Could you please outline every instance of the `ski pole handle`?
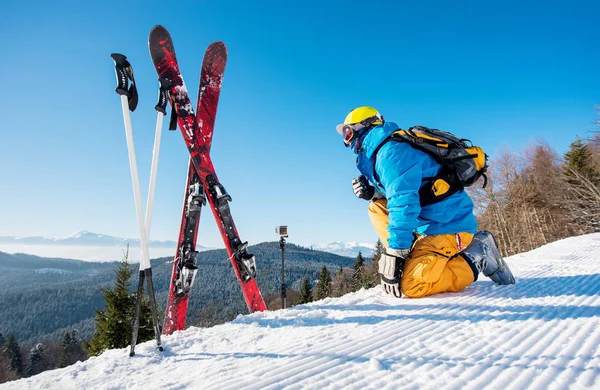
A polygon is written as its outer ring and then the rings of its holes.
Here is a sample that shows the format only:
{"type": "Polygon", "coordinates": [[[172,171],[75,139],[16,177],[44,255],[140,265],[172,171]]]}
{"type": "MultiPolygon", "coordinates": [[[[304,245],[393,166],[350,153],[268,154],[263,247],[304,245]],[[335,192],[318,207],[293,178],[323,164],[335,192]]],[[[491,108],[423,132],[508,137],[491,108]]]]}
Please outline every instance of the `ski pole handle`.
{"type": "Polygon", "coordinates": [[[166,111],[168,95],[169,90],[170,86],[170,82],[164,78],[159,78],[158,81],[160,85],[159,90],[159,98],[158,103],[154,106],[155,110],[166,116],[166,111]]]}
{"type": "Polygon", "coordinates": [[[130,93],[128,90],[128,80],[129,80],[126,69],[127,68],[132,66],[126,58],[126,56],[118,53],[112,53],[111,56],[115,64],[115,70],[117,81],[117,86],[115,90],[119,95],[124,95],[130,97],[130,93]]]}
{"type": "Polygon", "coordinates": [[[118,53],[112,53],[111,56],[115,64],[115,70],[117,81],[117,86],[115,90],[118,94],[127,97],[128,101],[129,110],[133,112],[136,108],[138,103],[138,93],[133,74],[133,69],[126,56],[118,53]],[[131,85],[129,85],[129,81],[131,81],[131,85]]]}

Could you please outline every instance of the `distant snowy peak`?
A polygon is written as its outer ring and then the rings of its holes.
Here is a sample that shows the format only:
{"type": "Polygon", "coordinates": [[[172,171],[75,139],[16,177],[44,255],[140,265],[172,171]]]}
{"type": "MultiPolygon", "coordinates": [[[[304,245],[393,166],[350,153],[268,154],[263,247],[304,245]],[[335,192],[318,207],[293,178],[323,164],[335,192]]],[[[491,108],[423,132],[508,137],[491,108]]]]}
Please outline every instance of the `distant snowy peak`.
{"type": "Polygon", "coordinates": [[[342,256],[351,257],[356,257],[360,251],[364,257],[371,257],[375,249],[375,245],[366,243],[348,242],[337,241],[326,244],[313,245],[312,248],[316,250],[319,250],[335,254],[342,256]]]}
{"type": "MultiPolygon", "coordinates": [[[[139,239],[125,238],[121,238],[108,235],[95,233],[84,230],[80,230],[72,234],[61,238],[30,237],[0,236],[0,244],[18,244],[41,245],[87,246],[105,246],[109,247],[114,246],[122,247],[128,244],[134,247],[140,247],[139,239]]],[[[150,240],[149,246],[156,248],[175,248],[177,244],[175,241],[150,240]]],[[[208,249],[198,245],[197,250],[208,249]]]]}
{"type": "Polygon", "coordinates": [[[123,238],[119,238],[107,235],[93,233],[85,230],[81,230],[60,239],[54,239],[58,243],[64,244],[83,245],[112,246],[116,245],[120,246],[125,245],[129,242],[131,245],[139,245],[137,240],[123,238]],[[136,244],[132,242],[136,240],[136,244]]]}
{"type": "Polygon", "coordinates": [[[91,232],[84,230],[80,230],[70,235],[64,237],[60,239],[55,239],[58,240],[77,239],[84,237],[94,236],[97,237],[102,237],[105,235],[92,233],[91,232]]]}

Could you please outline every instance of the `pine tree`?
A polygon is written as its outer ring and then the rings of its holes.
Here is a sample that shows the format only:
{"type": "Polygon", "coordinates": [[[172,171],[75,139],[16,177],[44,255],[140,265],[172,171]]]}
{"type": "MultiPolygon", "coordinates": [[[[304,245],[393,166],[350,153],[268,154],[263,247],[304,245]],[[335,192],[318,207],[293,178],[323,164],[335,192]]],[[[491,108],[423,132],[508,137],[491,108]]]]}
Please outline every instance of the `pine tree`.
{"type": "Polygon", "coordinates": [[[587,143],[585,143],[577,136],[575,141],[570,144],[569,149],[564,155],[565,165],[565,174],[570,177],[574,176],[573,171],[593,181],[598,180],[599,173],[593,168],[592,155],[588,147],[587,143]]]}
{"type": "Polygon", "coordinates": [[[380,283],[379,271],[378,266],[381,255],[384,253],[385,249],[380,239],[378,239],[375,246],[374,253],[373,251],[372,266],[364,270],[364,280],[363,287],[368,288],[372,288],[380,283]]]}
{"type": "Polygon", "coordinates": [[[5,340],[3,335],[0,331],[0,348],[2,348],[4,346],[5,340]]]}
{"type": "Polygon", "coordinates": [[[40,342],[38,344],[31,348],[28,358],[29,362],[26,372],[26,376],[31,376],[39,373],[43,371],[42,363],[45,357],[44,355],[43,346],[40,342]]]}
{"type": "MultiPolygon", "coordinates": [[[[84,347],[91,356],[97,356],[107,349],[127,347],[131,343],[132,327],[132,321],[135,308],[137,292],[131,292],[131,284],[130,279],[135,271],[128,263],[128,251],[124,257],[119,267],[115,270],[116,278],[113,289],[102,289],[102,294],[105,300],[104,310],[96,310],[96,331],[89,343],[85,343],[84,347]]],[[[147,297],[142,300],[142,306],[140,314],[140,324],[138,336],[138,343],[152,339],[154,335],[149,301],[147,297]]]]}
{"type": "Polygon", "coordinates": [[[13,334],[11,333],[5,343],[4,348],[4,352],[9,360],[9,368],[17,374],[22,376],[23,370],[23,366],[20,351],[20,347],[13,334]]]}
{"type": "Polygon", "coordinates": [[[354,264],[354,271],[357,272],[361,270],[364,266],[364,259],[361,251],[359,251],[354,264]]]}
{"type": "Polygon", "coordinates": [[[66,332],[63,339],[61,346],[61,352],[59,358],[59,367],[61,368],[66,367],[71,364],[72,364],[71,360],[71,356],[73,351],[73,347],[74,341],[70,333],[66,332]]]}
{"type": "Polygon", "coordinates": [[[319,277],[318,283],[315,289],[315,299],[318,300],[331,296],[331,286],[332,280],[331,275],[326,266],[323,264],[319,277]]]}
{"type": "Polygon", "coordinates": [[[376,273],[378,273],[378,264],[382,254],[384,253],[385,249],[380,239],[378,239],[376,243],[376,244],[373,256],[373,267],[376,273]]]}
{"type": "Polygon", "coordinates": [[[351,288],[352,286],[352,291],[357,291],[364,287],[364,259],[360,250],[357,256],[353,267],[354,271],[352,277],[351,288]]]}
{"type": "Polygon", "coordinates": [[[311,286],[308,277],[305,277],[302,282],[300,292],[297,303],[298,305],[307,303],[312,302],[313,298],[311,286]]]}

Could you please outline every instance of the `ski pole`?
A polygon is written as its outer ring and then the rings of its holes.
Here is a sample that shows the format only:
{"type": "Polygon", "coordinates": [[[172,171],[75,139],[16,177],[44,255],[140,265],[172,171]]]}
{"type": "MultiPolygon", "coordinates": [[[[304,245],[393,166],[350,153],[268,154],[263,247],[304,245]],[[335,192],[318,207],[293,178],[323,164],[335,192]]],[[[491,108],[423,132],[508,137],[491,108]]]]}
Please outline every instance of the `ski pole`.
{"type": "MultiPolygon", "coordinates": [[[[168,81],[162,78],[158,80],[160,84],[159,93],[159,100],[154,109],[157,111],[157,116],[153,149],[153,155],[150,173],[149,189],[146,208],[145,226],[148,243],[150,233],[156,181],[160,148],[163,119],[166,114],[167,96],[169,85],[168,81]]],[[[140,270],[151,268],[149,260],[142,269],[142,263],[140,263],[140,270]]]]}
{"type": "MultiPolygon", "coordinates": [[[[156,342],[159,350],[163,350],[161,343],[160,332],[161,334],[157,311],[157,307],[153,283],[151,265],[148,252],[145,254],[142,248],[142,259],[140,262],[140,267],[138,285],[138,295],[136,301],[136,305],[132,327],[133,329],[130,356],[135,356],[135,347],[139,330],[139,322],[141,310],[143,285],[145,279],[147,285],[154,330],[156,342]]],[[[157,114],[156,126],[150,177],[149,189],[147,201],[145,223],[145,229],[147,236],[147,242],[149,242],[149,236],[150,232],[156,180],[163,119],[166,112],[168,82],[163,79],[159,79],[160,86],[159,91],[159,100],[155,107],[157,114]]]]}
{"type": "MultiPolygon", "coordinates": [[[[134,318],[132,340],[130,356],[133,356],[139,328],[139,313],[141,309],[141,298],[145,273],[142,269],[146,270],[145,266],[149,265],[148,244],[148,237],[146,230],[142,208],[139,180],[132,131],[131,120],[129,111],[134,111],[137,106],[138,97],[131,65],[124,55],[113,53],[111,56],[115,63],[115,69],[117,80],[117,88],[114,90],[120,95],[123,114],[130,167],[136,213],[140,235],[140,241],[142,253],[140,264],[140,271],[138,283],[138,293],[136,303],[136,314],[134,318]],[[127,85],[131,80],[131,86],[127,85]]],[[[160,341],[160,333],[156,334],[158,349],[163,351],[160,341]]]]}
{"type": "Polygon", "coordinates": [[[135,107],[131,108],[131,98],[133,94],[132,90],[136,90],[134,81],[132,68],[124,55],[118,54],[110,54],[115,62],[115,70],[117,77],[118,86],[115,90],[121,97],[122,108],[125,128],[132,183],[134,195],[134,200],[142,249],[142,262],[149,261],[147,241],[147,236],[146,232],[142,207],[138,173],[133,140],[131,120],[129,110],[134,111],[135,107]],[[131,80],[132,87],[127,89],[128,80],[131,80]]]}
{"type": "MultiPolygon", "coordinates": [[[[149,236],[150,232],[156,180],[163,119],[166,113],[167,97],[169,84],[167,80],[161,78],[159,81],[160,85],[159,92],[159,102],[154,106],[157,112],[157,116],[153,154],[146,211],[145,227],[147,236],[147,242],[149,242],[149,236]]],[[[145,278],[147,285],[155,337],[158,348],[162,352],[161,339],[161,331],[158,318],[157,307],[153,283],[151,265],[148,252],[147,255],[147,261],[144,268],[142,262],[140,262],[140,276],[142,286],[145,278]],[[141,277],[142,271],[145,277],[141,277]]],[[[136,308],[134,320],[134,331],[135,341],[132,341],[132,345],[130,355],[134,354],[134,347],[137,342],[137,335],[139,328],[139,319],[141,308],[141,298],[136,303],[136,308]]]]}

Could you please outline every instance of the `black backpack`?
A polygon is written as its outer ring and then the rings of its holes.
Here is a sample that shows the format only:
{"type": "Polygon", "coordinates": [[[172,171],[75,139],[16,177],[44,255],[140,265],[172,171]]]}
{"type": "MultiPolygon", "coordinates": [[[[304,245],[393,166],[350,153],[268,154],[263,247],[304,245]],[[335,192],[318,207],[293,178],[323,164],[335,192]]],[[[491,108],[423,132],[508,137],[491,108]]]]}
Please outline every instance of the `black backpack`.
{"type": "MultiPolygon", "coordinates": [[[[437,176],[424,178],[429,184],[424,185],[419,191],[420,203],[422,207],[436,203],[475,183],[480,177],[484,177],[483,189],[487,184],[487,178],[485,174],[488,167],[487,156],[481,147],[473,146],[470,140],[459,138],[448,132],[421,126],[416,126],[408,129],[396,131],[380,144],[375,151],[374,156],[385,143],[392,141],[406,142],[413,147],[426,153],[434,158],[441,165],[441,169],[437,176]]],[[[375,171],[373,178],[379,183],[379,177],[375,171]]]]}

